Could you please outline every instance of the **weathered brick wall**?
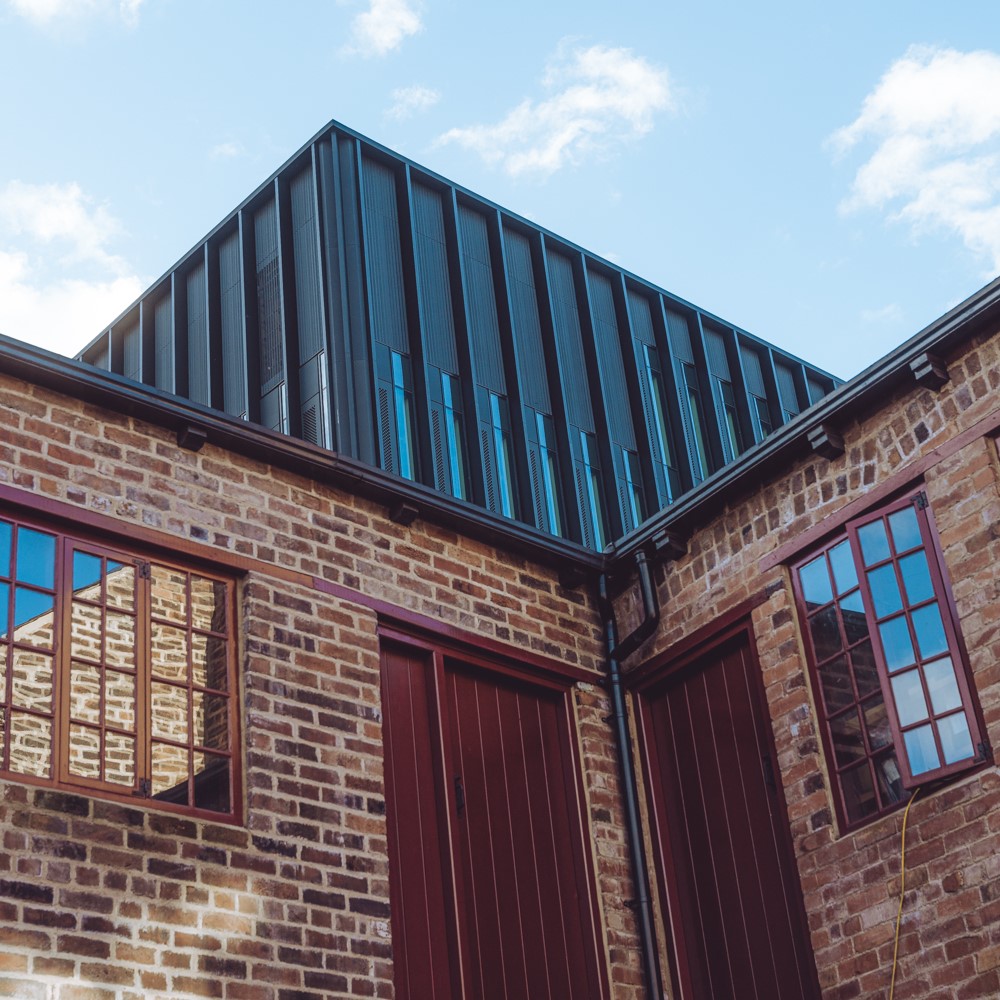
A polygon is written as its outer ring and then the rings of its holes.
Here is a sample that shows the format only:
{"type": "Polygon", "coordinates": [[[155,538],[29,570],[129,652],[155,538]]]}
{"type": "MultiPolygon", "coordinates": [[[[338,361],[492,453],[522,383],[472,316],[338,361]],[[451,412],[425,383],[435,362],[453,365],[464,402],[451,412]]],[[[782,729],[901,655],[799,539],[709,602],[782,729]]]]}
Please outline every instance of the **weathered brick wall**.
{"type": "Polygon", "coordinates": [[[135,525],[164,537],[255,560],[240,582],[245,824],[231,825],[0,780],[0,995],[54,998],[222,997],[237,1000],[310,1000],[326,996],[392,996],[376,601],[507,645],[515,659],[523,649],[594,672],[595,684],[577,684],[575,700],[597,882],[615,997],[641,997],[629,877],[607,700],[597,683],[604,663],[600,622],[587,591],[564,589],[552,570],[420,521],[407,528],[391,522],[382,508],[276,468],[208,446],[196,454],[176,447],[171,432],[0,375],[0,484],[114,520],[124,547],[135,525]]]}
{"type": "MultiPolygon", "coordinates": [[[[906,469],[921,470],[940,538],[991,744],[1000,745],[1000,471],[989,418],[999,407],[1000,337],[979,339],[950,362],[951,381],[938,393],[917,387],[885,401],[883,411],[842,428],[847,450],[839,459],[807,458],[753,495],[740,497],[692,536],[687,555],[656,573],[664,614],[663,628],[631,662],[644,662],[757,594],[766,598],[752,616],[820,980],[826,1000],[887,997],[899,890],[901,811],[843,836],[837,828],[814,704],[788,570],[783,566],[761,567],[761,560],[898,473],[900,489],[907,484],[906,469]]],[[[917,799],[908,822],[906,892],[895,997],[1000,997],[1000,773],[992,767],[917,799]]]]}

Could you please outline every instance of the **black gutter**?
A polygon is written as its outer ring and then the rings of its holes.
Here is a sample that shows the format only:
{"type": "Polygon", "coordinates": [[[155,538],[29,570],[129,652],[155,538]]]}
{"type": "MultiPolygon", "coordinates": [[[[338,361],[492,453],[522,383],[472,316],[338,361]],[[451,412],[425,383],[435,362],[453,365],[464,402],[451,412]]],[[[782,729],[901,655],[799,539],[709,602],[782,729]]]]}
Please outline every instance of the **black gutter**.
{"type": "Polygon", "coordinates": [[[397,477],[359,460],[283,434],[77,360],[59,355],[0,334],[0,371],[33,384],[146,421],[177,433],[179,446],[194,440],[193,451],[207,442],[233,452],[347,491],[385,505],[392,519],[406,525],[418,517],[493,546],[508,549],[559,570],[569,584],[576,584],[603,569],[604,555],[571,541],[504,517],[421,484],[397,477]]]}
{"type": "Polygon", "coordinates": [[[956,348],[984,330],[995,332],[1000,325],[1000,278],[997,278],[842,386],[814,404],[706,480],[605,549],[608,571],[617,573],[640,550],[652,551],[655,560],[665,545],[687,537],[695,529],[747,491],[759,488],[775,470],[787,469],[793,460],[816,450],[808,436],[819,428],[845,429],[868,413],[868,408],[884,405],[896,392],[916,389],[921,358],[929,354],[945,359],[956,348]]]}
{"type": "Polygon", "coordinates": [[[662,996],[644,843],[638,805],[638,793],[631,739],[629,734],[620,663],[653,634],[659,622],[660,611],[645,552],[641,550],[635,553],[635,565],[638,575],[643,607],[643,619],[637,628],[619,643],[612,599],[609,594],[607,573],[602,573],[598,582],[598,602],[603,617],[608,655],[608,686],[612,701],[612,714],[609,720],[614,724],[623,784],[626,825],[636,893],[634,908],[638,919],[643,968],[648,997],[655,998],[662,996]]]}

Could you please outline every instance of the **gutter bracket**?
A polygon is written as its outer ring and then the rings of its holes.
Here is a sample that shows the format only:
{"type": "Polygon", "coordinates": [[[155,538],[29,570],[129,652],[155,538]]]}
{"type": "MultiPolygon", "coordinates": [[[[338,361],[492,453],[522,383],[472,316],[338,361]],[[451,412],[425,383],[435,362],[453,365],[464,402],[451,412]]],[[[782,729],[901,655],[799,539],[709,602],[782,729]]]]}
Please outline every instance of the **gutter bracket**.
{"type": "Polygon", "coordinates": [[[829,460],[835,459],[843,455],[845,451],[844,438],[830,423],[822,423],[808,430],[807,435],[810,446],[814,452],[829,460]]]}
{"type": "Polygon", "coordinates": [[[207,432],[204,428],[193,425],[185,425],[177,430],[177,443],[180,448],[194,452],[199,452],[206,442],[208,436],[207,432]]]}
{"type": "Polygon", "coordinates": [[[918,384],[934,391],[938,391],[951,379],[943,359],[933,352],[924,352],[912,360],[908,366],[918,384]]]}
{"type": "Polygon", "coordinates": [[[408,526],[419,516],[419,508],[414,504],[401,500],[391,507],[389,511],[390,520],[403,526],[408,526]]]}
{"type": "Polygon", "coordinates": [[[664,529],[653,536],[652,543],[653,550],[652,555],[655,562],[664,562],[675,561],[686,555],[688,550],[687,539],[679,533],[664,529]]]}

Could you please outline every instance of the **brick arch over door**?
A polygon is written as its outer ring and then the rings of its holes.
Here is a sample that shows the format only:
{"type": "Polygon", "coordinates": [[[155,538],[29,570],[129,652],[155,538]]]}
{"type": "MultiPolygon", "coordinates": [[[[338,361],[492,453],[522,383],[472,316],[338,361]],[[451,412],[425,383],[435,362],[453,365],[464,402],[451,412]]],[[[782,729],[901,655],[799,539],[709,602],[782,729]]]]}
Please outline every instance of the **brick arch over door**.
{"type": "Polygon", "coordinates": [[[637,692],[641,750],[653,824],[653,846],[661,906],[670,939],[668,950],[677,1000],[814,1000],[819,994],[783,796],[776,778],[773,743],[759,668],[753,652],[749,623],[744,623],[675,662],[644,675],[637,692]]]}

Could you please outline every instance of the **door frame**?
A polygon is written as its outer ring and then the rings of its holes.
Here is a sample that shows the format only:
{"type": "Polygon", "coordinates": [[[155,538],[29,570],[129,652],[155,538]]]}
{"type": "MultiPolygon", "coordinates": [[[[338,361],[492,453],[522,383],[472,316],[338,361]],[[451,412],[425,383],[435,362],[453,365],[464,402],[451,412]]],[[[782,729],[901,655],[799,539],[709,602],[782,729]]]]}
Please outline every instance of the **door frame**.
{"type": "MultiPolygon", "coordinates": [[[[464,998],[469,985],[470,960],[466,933],[466,895],[456,837],[457,807],[447,777],[453,770],[451,739],[453,724],[445,696],[445,664],[453,662],[477,677],[522,685],[553,702],[556,706],[557,736],[562,753],[563,778],[571,829],[571,843],[578,890],[580,914],[585,946],[594,965],[592,978],[599,991],[593,1000],[607,1000],[610,995],[609,955],[601,907],[582,760],[573,695],[576,677],[559,663],[534,655],[517,659],[519,652],[501,653],[493,643],[485,650],[473,638],[466,642],[456,641],[453,629],[442,629],[443,635],[427,629],[413,630],[392,621],[380,620],[377,630],[381,658],[383,648],[403,649],[424,658],[428,675],[428,696],[432,727],[432,757],[435,774],[436,808],[442,833],[440,846],[444,878],[445,915],[453,989],[459,990],[455,997],[464,998]]],[[[398,874],[389,866],[389,893],[399,895],[398,874]]]]}
{"type": "Polygon", "coordinates": [[[773,772],[776,843],[781,874],[791,890],[786,896],[798,948],[808,967],[806,971],[817,999],[820,995],[818,980],[784,790],[778,766],[773,727],[756,647],[756,639],[750,614],[759,601],[753,601],[725,616],[719,622],[696,631],[683,642],[640,668],[632,677],[626,678],[635,719],[636,740],[642,767],[650,830],[649,846],[663,926],[666,934],[666,953],[678,1000],[693,1000],[695,994],[688,954],[677,873],[668,825],[664,822],[665,806],[660,765],[650,734],[652,723],[649,696],[687,674],[694,676],[706,660],[723,655],[741,645],[750,662],[750,684],[758,735],[773,772]]]}

